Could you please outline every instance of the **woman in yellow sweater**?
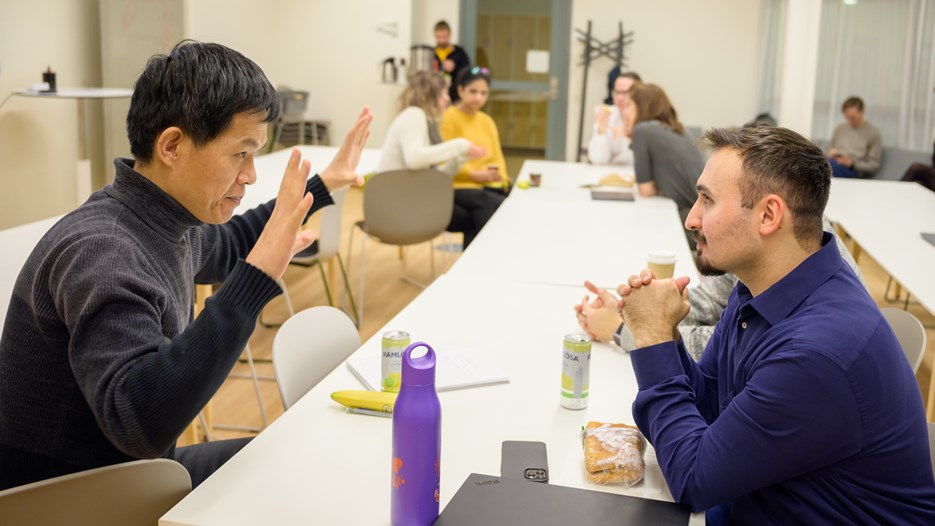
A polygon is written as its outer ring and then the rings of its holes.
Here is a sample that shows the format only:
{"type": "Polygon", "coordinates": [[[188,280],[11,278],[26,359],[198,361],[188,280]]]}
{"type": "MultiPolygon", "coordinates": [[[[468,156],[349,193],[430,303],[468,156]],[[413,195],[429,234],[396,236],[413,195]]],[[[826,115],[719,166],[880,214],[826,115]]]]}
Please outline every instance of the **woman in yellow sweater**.
{"type": "Polygon", "coordinates": [[[496,124],[481,108],[486,104],[490,89],[490,76],[487,68],[474,67],[462,71],[457,80],[457,88],[460,99],[457,104],[448,108],[443,115],[440,131],[444,140],[464,138],[486,150],[487,155],[466,162],[454,178],[455,198],[453,217],[448,230],[464,232],[464,247],[467,247],[503,201],[510,186],[496,124]]]}

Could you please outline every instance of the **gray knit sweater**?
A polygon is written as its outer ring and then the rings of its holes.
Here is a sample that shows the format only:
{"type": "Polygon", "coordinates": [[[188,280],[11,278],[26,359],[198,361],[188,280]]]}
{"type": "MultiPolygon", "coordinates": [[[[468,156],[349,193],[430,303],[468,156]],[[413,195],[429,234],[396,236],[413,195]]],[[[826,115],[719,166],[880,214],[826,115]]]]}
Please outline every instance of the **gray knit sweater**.
{"type": "MultiPolygon", "coordinates": [[[[274,200],[236,217],[225,225],[204,225],[153,183],[132,169],[133,160],[117,159],[115,184],[94,193],[89,200],[53,226],[30,255],[16,282],[0,342],[0,488],[132,459],[158,457],[171,451],[178,437],[225,380],[253,331],[260,309],[281,291],[273,279],[244,261],[270,216],[274,200]],[[206,303],[204,311],[193,322],[193,283],[224,283],[206,303]]],[[[319,177],[310,178],[307,188],[314,196],[313,211],[334,203],[319,177]]]]}

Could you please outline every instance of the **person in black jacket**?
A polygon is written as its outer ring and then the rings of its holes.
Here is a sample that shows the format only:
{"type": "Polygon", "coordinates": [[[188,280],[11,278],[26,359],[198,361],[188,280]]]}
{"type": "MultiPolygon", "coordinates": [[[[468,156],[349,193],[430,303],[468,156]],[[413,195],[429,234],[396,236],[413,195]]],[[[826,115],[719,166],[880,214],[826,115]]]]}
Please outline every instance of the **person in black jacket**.
{"type": "Polygon", "coordinates": [[[435,58],[435,69],[449,78],[449,95],[452,103],[458,102],[459,98],[454,80],[458,78],[459,73],[470,66],[470,58],[464,49],[450,42],[451,30],[449,24],[442,19],[434,26],[434,34],[436,39],[435,58]]]}

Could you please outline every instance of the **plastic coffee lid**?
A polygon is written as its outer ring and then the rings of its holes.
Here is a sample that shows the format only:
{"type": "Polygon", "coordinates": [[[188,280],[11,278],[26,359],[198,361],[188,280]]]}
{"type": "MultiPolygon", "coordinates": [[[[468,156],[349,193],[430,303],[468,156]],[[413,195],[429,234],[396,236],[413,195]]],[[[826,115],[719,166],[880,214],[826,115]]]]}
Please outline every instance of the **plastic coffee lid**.
{"type": "Polygon", "coordinates": [[[423,342],[416,342],[409,346],[403,353],[401,375],[401,383],[408,385],[431,385],[435,383],[436,355],[431,346],[423,342]],[[425,354],[415,357],[411,355],[420,347],[425,347],[425,354]]]}
{"type": "Polygon", "coordinates": [[[675,264],[677,259],[676,253],[670,251],[660,250],[655,250],[648,253],[647,260],[650,262],[658,264],[675,264]]]}

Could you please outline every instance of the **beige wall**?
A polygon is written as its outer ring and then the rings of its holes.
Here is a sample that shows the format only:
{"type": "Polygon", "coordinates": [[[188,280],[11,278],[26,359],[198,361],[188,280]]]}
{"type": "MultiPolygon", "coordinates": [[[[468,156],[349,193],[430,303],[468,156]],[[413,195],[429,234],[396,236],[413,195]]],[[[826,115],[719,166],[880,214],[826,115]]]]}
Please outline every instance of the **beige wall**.
{"type": "MultiPolygon", "coordinates": [[[[56,100],[14,96],[0,109],[0,182],[0,229],[68,212],[76,205],[76,163],[78,151],[77,106],[74,100],[56,100]]],[[[57,84],[62,87],[98,86],[100,81],[100,61],[97,0],[34,0],[28,1],[0,0],[0,101],[13,91],[41,81],[41,73],[49,65],[57,72],[57,84]]],[[[89,105],[90,137],[101,137],[100,102],[89,105]]],[[[95,173],[104,173],[100,141],[94,141],[89,146],[95,173]]]]}
{"type": "MultiPolygon", "coordinates": [[[[708,0],[703,2],[679,0],[656,0],[652,2],[633,0],[575,0],[572,4],[572,28],[586,29],[588,20],[592,20],[592,34],[604,42],[616,36],[619,19],[624,22],[624,31],[635,31],[634,42],[627,51],[629,68],[639,73],[644,81],[658,84],[665,89],[677,110],[681,121],[688,126],[704,126],[739,125],[753,118],[756,112],[756,59],[760,0],[708,0]]],[[[583,68],[578,65],[584,46],[572,35],[567,158],[573,161],[577,136],[583,68]]],[[[607,74],[613,63],[604,57],[592,63],[588,81],[583,144],[587,143],[593,120],[593,109],[607,94],[607,74]]]]}

